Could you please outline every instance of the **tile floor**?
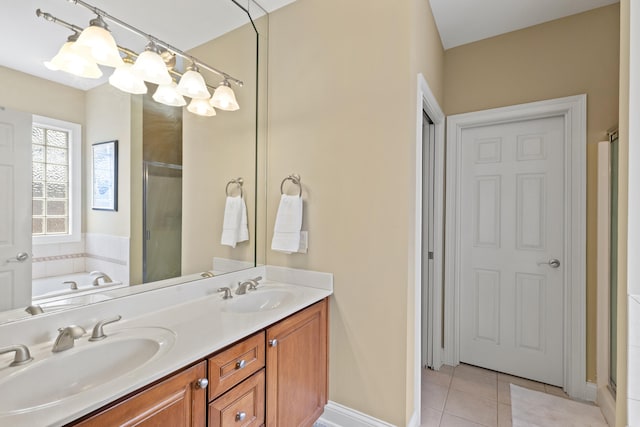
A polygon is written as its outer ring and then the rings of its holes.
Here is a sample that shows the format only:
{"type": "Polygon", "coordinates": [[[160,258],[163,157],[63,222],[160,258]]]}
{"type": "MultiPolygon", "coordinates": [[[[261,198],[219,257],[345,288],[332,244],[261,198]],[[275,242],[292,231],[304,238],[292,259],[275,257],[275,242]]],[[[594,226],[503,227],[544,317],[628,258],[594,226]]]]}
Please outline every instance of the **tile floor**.
{"type": "Polygon", "coordinates": [[[510,383],[530,389],[569,398],[560,388],[464,364],[454,367],[444,365],[438,372],[426,369],[422,371],[422,426],[431,427],[473,427],[477,426],[494,427],[508,427],[512,426],[511,418],[510,383]]]}

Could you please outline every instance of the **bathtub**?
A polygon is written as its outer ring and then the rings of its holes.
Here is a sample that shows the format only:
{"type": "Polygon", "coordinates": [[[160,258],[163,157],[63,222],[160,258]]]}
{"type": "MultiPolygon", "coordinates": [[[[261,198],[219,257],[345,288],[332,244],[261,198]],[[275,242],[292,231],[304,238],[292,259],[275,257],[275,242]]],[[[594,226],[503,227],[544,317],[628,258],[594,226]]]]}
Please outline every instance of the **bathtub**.
{"type": "Polygon", "coordinates": [[[88,272],[76,273],[59,276],[55,276],[37,279],[32,279],[32,296],[34,303],[41,299],[49,299],[55,297],[75,298],[79,296],[97,293],[107,290],[119,288],[126,286],[122,283],[113,279],[113,283],[103,283],[101,278],[99,286],[93,286],[92,283],[94,276],[90,276],[88,272]],[[71,289],[71,284],[63,283],[67,281],[73,281],[77,283],[77,290],[71,289]]]}

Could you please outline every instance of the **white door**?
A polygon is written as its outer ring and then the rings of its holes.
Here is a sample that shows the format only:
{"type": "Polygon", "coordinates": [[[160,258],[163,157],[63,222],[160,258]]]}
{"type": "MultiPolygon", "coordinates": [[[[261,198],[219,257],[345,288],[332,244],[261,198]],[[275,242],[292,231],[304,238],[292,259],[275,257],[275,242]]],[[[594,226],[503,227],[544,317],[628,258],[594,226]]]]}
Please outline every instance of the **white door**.
{"type": "Polygon", "coordinates": [[[423,147],[422,172],[423,178],[422,193],[422,276],[421,308],[422,322],[422,354],[421,367],[433,367],[433,330],[434,324],[431,320],[433,313],[431,307],[433,301],[434,285],[434,254],[435,246],[434,242],[435,200],[434,194],[435,176],[435,126],[429,117],[423,111],[423,147]]]}
{"type": "Polygon", "coordinates": [[[31,214],[31,118],[30,114],[7,110],[0,107],[0,311],[31,305],[31,229],[32,225],[31,214]]]}
{"type": "Polygon", "coordinates": [[[471,364],[559,386],[563,386],[563,299],[564,207],[564,166],[565,128],[563,116],[462,129],[461,209],[460,324],[460,361],[471,364]]]}

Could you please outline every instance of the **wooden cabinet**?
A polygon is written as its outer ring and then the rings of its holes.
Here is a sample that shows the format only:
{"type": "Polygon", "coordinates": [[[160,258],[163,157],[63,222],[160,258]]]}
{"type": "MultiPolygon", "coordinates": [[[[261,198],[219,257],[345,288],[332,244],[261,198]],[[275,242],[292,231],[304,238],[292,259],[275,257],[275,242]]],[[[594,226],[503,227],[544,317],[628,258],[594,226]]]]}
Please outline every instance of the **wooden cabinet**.
{"type": "Polygon", "coordinates": [[[322,413],[327,400],[327,301],[323,300],[267,329],[266,375],[267,385],[266,397],[267,427],[289,427],[312,426],[322,413]]]}
{"type": "Polygon", "coordinates": [[[210,358],[208,362],[209,374],[209,401],[214,399],[265,366],[265,333],[262,331],[240,342],[210,358]]]}
{"type": "Polygon", "coordinates": [[[84,427],[124,426],[221,427],[268,427],[310,427],[323,412],[327,399],[327,300],[325,299],[243,340],[197,364],[81,419],[71,424],[84,427]],[[209,380],[208,391],[200,387],[204,378],[209,380]]]}
{"type": "Polygon", "coordinates": [[[209,406],[209,427],[228,427],[232,426],[253,427],[259,427],[264,425],[265,415],[265,375],[263,369],[235,387],[213,402],[209,406]]]}
{"type": "Polygon", "coordinates": [[[206,366],[204,361],[184,371],[176,374],[155,385],[104,410],[88,418],[75,425],[85,427],[124,426],[144,426],[201,427],[205,425],[206,409],[206,390],[198,387],[198,380],[206,378],[206,366]]]}

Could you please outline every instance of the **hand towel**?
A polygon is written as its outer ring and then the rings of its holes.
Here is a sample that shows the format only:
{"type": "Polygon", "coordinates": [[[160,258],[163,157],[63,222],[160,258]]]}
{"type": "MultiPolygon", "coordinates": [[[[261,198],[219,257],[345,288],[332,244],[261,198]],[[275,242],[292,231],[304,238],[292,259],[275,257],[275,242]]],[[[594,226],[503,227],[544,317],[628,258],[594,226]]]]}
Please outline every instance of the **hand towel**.
{"type": "Polygon", "coordinates": [[[271,246],[272,250],[288,253],[298,252],[300,245],[300,234],[302,225],[303,209],[303,201],[301,197],[282,194],[276,218],[273,237],[271,246]]]}
{"type": "Polygon", "coordinates": [[[241,220],[239,232],[237,242],[243,242],[249,240],[248,222],[247,215],[247,210],[246,203],[243,197],[241,200],[241,220]]]}
{"type": "Polygon", "coordinates": [[[240,229],[242,221],[242,199],[240,196],[232,197],[227,196],[226,200],[223,223],[223,227],[221,240],[221,244],[235,248],[240,234],[240,229]]]}

